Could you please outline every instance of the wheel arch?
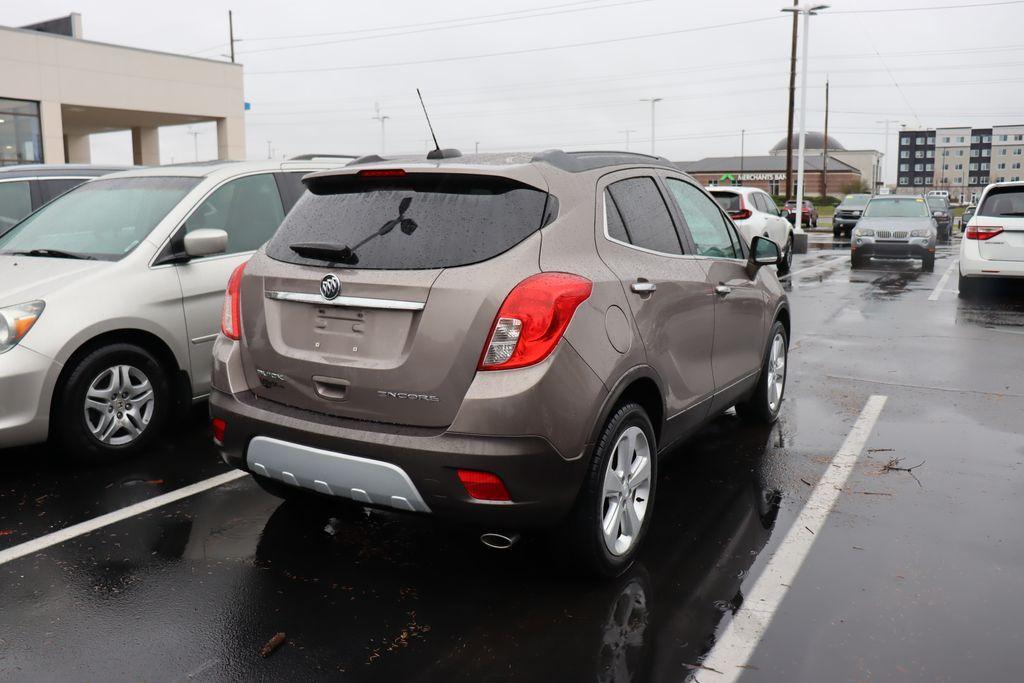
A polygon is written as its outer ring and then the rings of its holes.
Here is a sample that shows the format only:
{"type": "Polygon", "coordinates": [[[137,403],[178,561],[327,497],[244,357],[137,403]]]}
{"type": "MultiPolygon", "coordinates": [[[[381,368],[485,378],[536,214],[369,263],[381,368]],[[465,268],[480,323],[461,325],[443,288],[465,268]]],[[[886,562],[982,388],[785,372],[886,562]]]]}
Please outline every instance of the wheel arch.
{"type": "Polygon", "coordinates": [[[588,438],[588,449],[596,442],[609,417],[618,406],[628,401],[634,401],[643,407],[648,414],[655,432],[655,438],[660,443],[663,432],[665,418],[664,393],[661,382],[654,370],[648,366],[637,366],[624,373],[608,393],[588,438]]]}

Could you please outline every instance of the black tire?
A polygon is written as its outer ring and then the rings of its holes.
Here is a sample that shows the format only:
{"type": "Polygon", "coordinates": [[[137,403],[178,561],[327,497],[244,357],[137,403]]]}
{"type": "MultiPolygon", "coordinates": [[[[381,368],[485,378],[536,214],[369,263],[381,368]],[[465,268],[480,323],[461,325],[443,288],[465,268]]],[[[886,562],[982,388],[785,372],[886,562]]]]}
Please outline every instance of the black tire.
{"type": "Polygon", "coordinates": [[[925,272],[933,272],[935,264],[935,258],[932,254],[923,258],[922,263],[922,270],[925,272]]]}
{"type": "MultiPolygon", "coordinates": [[[[130,343],[116,343],[93,350],[76,362],[67,378],[57,392],[57,403],[51,430],[65,446],[69,458],[88,463],[108,462],[135,455],[149,447],[163,433],[172,409],[173,397],[167,371],[149,351],[130,343]],[[101,409],[86,409],[87,393],[104,372],[119,366],[129,366],[141,372],[151,385],[153,402],[147,421],[136,437],[125,443],[106,443],[93,434],[87,421],[92,418],[98,425],[103,418],[101,409]]],[[[117,412],[114,404],[110,406],[111,419],[128,419],[129,411],[117,412]]],[[[111,437],[120,433],[128,434],[117,426],[111,437]]],[[[136,430],[140,423],[131,422],[136,430]]],[[[125,407],[131,408],[131,404],[126,402],[125,407]]],[[[111,403],[118,401],[116,395],[111,403]]]]}
{"type": "Polygon", "coordinates": [[[735,405],[737,413],[742,419],[761,424],[773,424],[778,418],[784,398],[785,385],[788,379],[788,336],[782,322],[776,321],[771,330],[768,346],[765,352],[757,386],[748,399],[735,405]],[[773,404],[769,399],[770,369],[772,350],[776,336],[781,336],[784,359],[782,385],[778,399],[773,404]]]}
{"type": "Polygon", "coordinates": [[[843,235],[843,231],[840,227],[833,226],[833,228],[832,233],[834,238],[839,238],[843,235]]]}
{"type": "Polygon", "coordinates": [[[851,269],[859,269],[864,267],[867,263],[867,259],[855,255],[851,257],[851,269]]]}
{"type": "Polygon", "coordinates": [[[596,446],[575,505],[566,523],[567,546],[572,552],[571,561],[585,574],[606,578],[618,577],[630,567],[650,526],[656,495],[658,468],[657,446],[652,425],[646,411],[637,403],[629,402],[618,407],[608,419],[596,446]],[[620,554],[613,554],[605,543],[602,527],[605,503],[604,486],[605,476],[620,436],[630,427],[638,427],[646,437],[650,458],[650,487],[646,499],[646,506],[640,529],[628,549],[620,554]]]}
{"type": "Polygon", "coordinates": [[[980,282],[976,280],[964,277],[961,273],[958,277],[958,297],[962,299],[969,299],[974,297],[977,295],[980,288],[980,282]]]}
{"type": "Polygon", "coordinates": [[[793,257],[793,238],[790,233],[786,243],[782,261],[777,268],[780,274],[787,274],[791,269],[793,257]]]}

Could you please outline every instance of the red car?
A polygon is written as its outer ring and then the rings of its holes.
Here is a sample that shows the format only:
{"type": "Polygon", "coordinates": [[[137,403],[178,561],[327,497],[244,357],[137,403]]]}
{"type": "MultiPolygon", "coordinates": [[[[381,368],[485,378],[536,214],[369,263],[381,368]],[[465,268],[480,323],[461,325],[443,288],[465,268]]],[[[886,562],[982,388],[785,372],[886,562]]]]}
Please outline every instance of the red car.
{"type": "MultiPolygon", "coordinates": [[[[816,228],[818,223],[818,211],[809,200],[803,200],[802,225],[812,228],[816,228]]],[[[785,216],[790,222],[795,224],[795,218],[796,200],[790,200],[786,202],[784,209],[785,216]]]]}

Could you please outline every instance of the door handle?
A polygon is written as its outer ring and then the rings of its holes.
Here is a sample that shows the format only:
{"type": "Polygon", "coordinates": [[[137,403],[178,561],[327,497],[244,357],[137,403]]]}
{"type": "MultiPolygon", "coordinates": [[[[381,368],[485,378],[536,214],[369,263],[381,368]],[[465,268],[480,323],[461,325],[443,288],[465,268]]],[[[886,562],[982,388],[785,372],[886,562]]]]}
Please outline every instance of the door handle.
{"type": "Polygon", "coordinates": [[[649,294],[655,292],[657,288],[656,284],[645,281],[639,281],[632,284],[630,288],[633,292],[643,294],[649,294]]]}
{"type": "Polygon", "coordinates": [[[714,287],[715,293],[722,296],[728,295],[733,290],[730,286],[723,284],[719,284],[714,287]]]}

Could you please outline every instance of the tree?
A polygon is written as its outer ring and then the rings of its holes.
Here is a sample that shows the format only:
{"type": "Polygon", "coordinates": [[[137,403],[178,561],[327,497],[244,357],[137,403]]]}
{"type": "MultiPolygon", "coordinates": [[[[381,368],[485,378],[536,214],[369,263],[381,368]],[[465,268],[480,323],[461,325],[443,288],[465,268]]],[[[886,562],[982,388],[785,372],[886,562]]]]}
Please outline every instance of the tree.
{"type": "Polygon", "coordinates": [[[859,179],[858,180],[850,181],[842,187],[843,194],[866,194],[871,192],[871,189],[866,181],[859,179]]]}

